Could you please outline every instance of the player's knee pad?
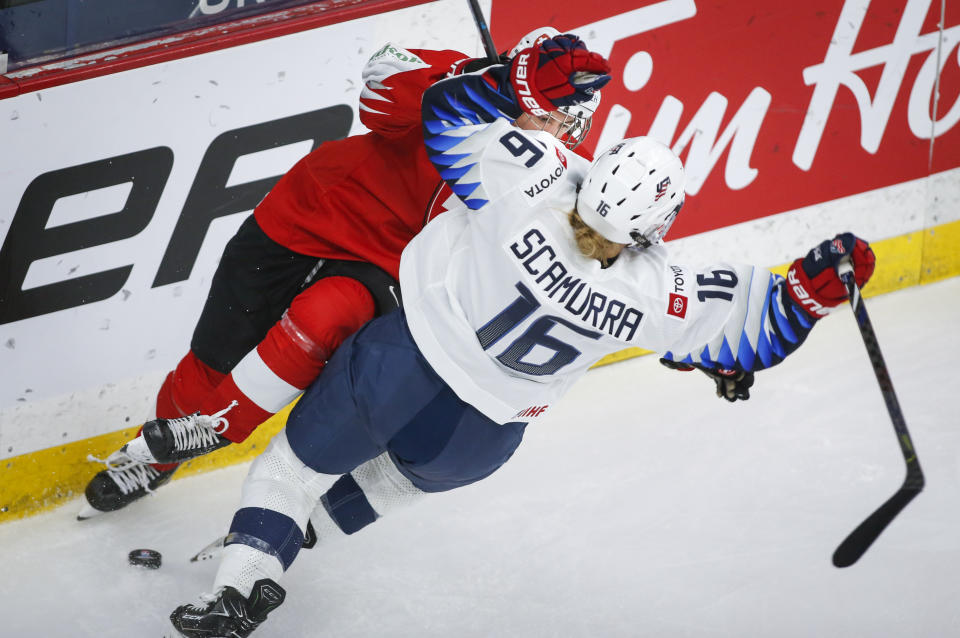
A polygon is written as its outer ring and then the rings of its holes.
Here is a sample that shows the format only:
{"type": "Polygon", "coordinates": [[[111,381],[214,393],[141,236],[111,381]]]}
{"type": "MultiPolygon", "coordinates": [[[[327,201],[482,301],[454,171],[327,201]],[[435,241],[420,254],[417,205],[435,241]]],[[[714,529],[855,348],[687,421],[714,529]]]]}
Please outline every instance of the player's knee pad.
{"type": "Polygon", "coordinates": [[[343,260],[326,260],[315,273],[314,280],[318,282],[325,278],[336,277],[348,278],[360,283],[373,298],[375,316],[381,316],[399,308],[402,300],[398,282],[388,273],[372,263],[367,262],[343,260]]]}
{"type": "Polygon", "coordinates": [[[389,453],[385,452],[377,457],[359,466],[350,473],[374,510],[381,516],[397,507],[408,505],[419,500],[425,493],[417,487],[405,476],[401,473],[394,463],[389,453]]]}
{"type": "Polygon", "coordinates": [[[375,315],[376,305],[374,298],[362,282],[348,276],[327,276],[312,284],[295,297],[280,324],[291,340],[304,350],[309,351],[325,348],[324,356],[329,356],[331,350],[375,315]]]}
{"type": "Polygon", "coordinates": [[[374,316],[374,303],[370,294],[360,282],[344,277],[334,277],[321,280],[299,294],[278,322],[270,329],[262,342],[235,367],[233,375],[241,389],[252,371],[265,378],[274,378],[274,385],[281,384],[291,388],[303,390],[316,378],[327,360],[346,338],[374,316]],[[263,362],[256,370],[248,370],[254,362],[249,359],[254,356],[263,362]]]}
{"type": "Polygon", "coordinates": [[[223,435],[235,442],[242,442],[261,423],[293,401],[318,375],[333,352],[346,338],[373,316],[373,302],[370,294],[361,283],[344,277],[331,277],[322,280],[299,294],[257,347],[246,354],[232,370],[230,374],[207,399],[199,409],[204,413],[212,413],[236,398],[239,405],[230,418],[230,429],[223,435]]]}
{"type": "Polygon", "coordinates": [[[415,486],[396,468],[388,453],[384,453],[362,464],[349,473],[342,476],[323,496],[311,516],[311,520],[319,541],[334,536],[353,534],[395,508],[417,502],[425,493],[415,486]]]}
{"type": "Polygon", "coordinates": [[[304,464],[295,454],[288,443],[285,431],[281,431],[273,439],[265,451],[253,461],[243,487],[241,502],[241,507],[265,508],[280,513],[294,520],[300,529],[304,530],[310,513],[321,496],[331,484],[334,477],[317,472],[304,464]]]}

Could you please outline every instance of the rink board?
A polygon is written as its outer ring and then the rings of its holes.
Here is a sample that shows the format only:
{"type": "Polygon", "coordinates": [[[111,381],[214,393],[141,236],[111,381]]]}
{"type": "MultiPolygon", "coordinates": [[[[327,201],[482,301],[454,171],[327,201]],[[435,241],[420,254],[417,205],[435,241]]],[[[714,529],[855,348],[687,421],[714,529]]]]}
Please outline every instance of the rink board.
{"type": "MultiPolygon", "coordinates": [[[[103,457],[131,436],[148,413],[162,377],[184,353],[222,247],[256,201],[291,164],[325,138],[363,132],[356,113],[360,69],[368,56],[389,40],[413,47],[458,48],[471,55],[483,54],[464,1],[443,0],[192,54],[165,58],[72,82],[32,85],[20,74],[25,89],[16,93],[0,75],[0,146],[0,180],[0,293],[0,521],[26,515],[73,498],[97,469],[86,455],[103,457]]],[[[960,274],[960,73],[956,64],[960,17],[948,13],[939,32],[939,2],[876,0],[854,20],[840,20],[859,5],[851,0],[818,1],[809,7],[772,10],[759,0],[723,7],[687,0],[638,3],[612,0],[585,17],[581,8],[536,0],[525,4],[493,2],[491,24],[498,43],[516,40],[520,26],[539,24],[545,14],[577,16],[577,22],[555,26],[582,33],[592,48],[608,54],[614,69],[589,145],[600,148],[628,135],[652,134],[675,146],[689,169],[688,203],[670,236],[681,263],[716,258],[769,265],[783,273],[788,262],[836,231],[851,230],[872,241],[878,256],[878,271],[864,294],[869,296],[960,274]],[[923,94],[931,95],[937,60],[942,67],[937,117],[923,117],[923,94]],[[828,99],[819,94],[824,76],[845,78],[828,99]],[[757,46],[779,47],[778,56],[758,55],[757,46]],[[893,38],[898,29],[914,29],[916,38],[893,38]],[[833,49],[853,37],[852,54],[833,49]],[[785,44],[800,32],[808,45],[785,44]],[[865,95],[851,77],[863,72],[865,95]],[[709,75],[702,59],[718,60],[709,75]],[[842,31],[849,22],[860,34],[842,31]]],[[[250,458],[283,421],[275,417],[246,444],[196,462],[177,477],[250,458]]],[[[605,359],[606,363],[643,353],[632,349],[605,359]]]]}
{"type": "MultiPolygon", "coordinates": [[[[118,431],[6,459],[1,471],[3,478],[0,485],[0,523],[46,511],[78,497],[89,480],[102,466],[89,462],[88,456],[105,458],[137,433],[139,425],[118,431]]],[[[873,246],[878,257],[878,270],[863,296],[868,297],[909,286],[933,282],[960,273],[960,221],[903,236],[875,242],[873,246]],[[921,270],[903,265],[925,264],[921,270]]],[[[292,404],[258,427],[247,441],[184,464],[175,476],[175,480],[203,472],[250,460],[264,449],[270,438],[281,429],[292,404]]],[[[604,365],[651,353],[633,348],[607,357],[596,365],[604,365]]],[[[789,264],[784,264],[771,270],[784,275],[789,264]]]]}

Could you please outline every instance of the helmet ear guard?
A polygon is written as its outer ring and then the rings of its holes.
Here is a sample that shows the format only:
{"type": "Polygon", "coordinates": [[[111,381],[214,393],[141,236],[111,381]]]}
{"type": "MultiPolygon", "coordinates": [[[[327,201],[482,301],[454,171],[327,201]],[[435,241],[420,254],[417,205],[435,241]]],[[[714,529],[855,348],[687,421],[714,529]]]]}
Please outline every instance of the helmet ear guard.
{"type": "Polygon", "coordinates": [[[683,206],[685,177],[681,160],[667,147],[650,137],[637,137],[620,142],[598,156],[590,167],[578,193],[577,210],[584,222],[607,240],[621,244],[647,247],[661,242],[683,206]]]}

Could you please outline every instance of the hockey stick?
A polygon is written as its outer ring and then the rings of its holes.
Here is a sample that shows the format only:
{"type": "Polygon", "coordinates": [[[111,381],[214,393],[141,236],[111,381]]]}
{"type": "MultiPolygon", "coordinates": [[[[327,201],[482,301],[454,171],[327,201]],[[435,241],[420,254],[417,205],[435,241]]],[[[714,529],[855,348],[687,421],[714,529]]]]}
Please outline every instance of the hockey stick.
{"type": "Polygon", "coordinates": [[[903,484],[896,493],[859,525],[838,547],[831,558],[835,567],[842,568],[854,564],[865,552],[899,513],[924,488],[924,477],[886,366],[882,356],[874,329],[868,315],[849,260],[844,260],[838,268],[838,273],[847,290],[850,303],[896,434],[906,465],[906,476],[903,484]]]}
{"type": "Polygon", "coordinates": [[[480,8],[477,0],[468,0],[473,17],[478,30],[487,56],[491,63],[499,63],[499,55],[497,51],[485,19],[480,8]]]}

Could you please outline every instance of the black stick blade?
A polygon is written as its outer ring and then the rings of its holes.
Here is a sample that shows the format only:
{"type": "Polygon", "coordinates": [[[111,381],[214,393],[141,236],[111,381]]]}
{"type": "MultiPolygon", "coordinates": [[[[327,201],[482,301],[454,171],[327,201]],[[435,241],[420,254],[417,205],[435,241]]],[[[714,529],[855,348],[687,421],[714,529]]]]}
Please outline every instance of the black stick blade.
{"type": "Polygon", "coordinates": [[[905,485],[865,520],[841,543],[833,554],[832,561],[835,567],[842,568],[854,565],[904,507],[921,491],[918,487],[905,485]]]}

